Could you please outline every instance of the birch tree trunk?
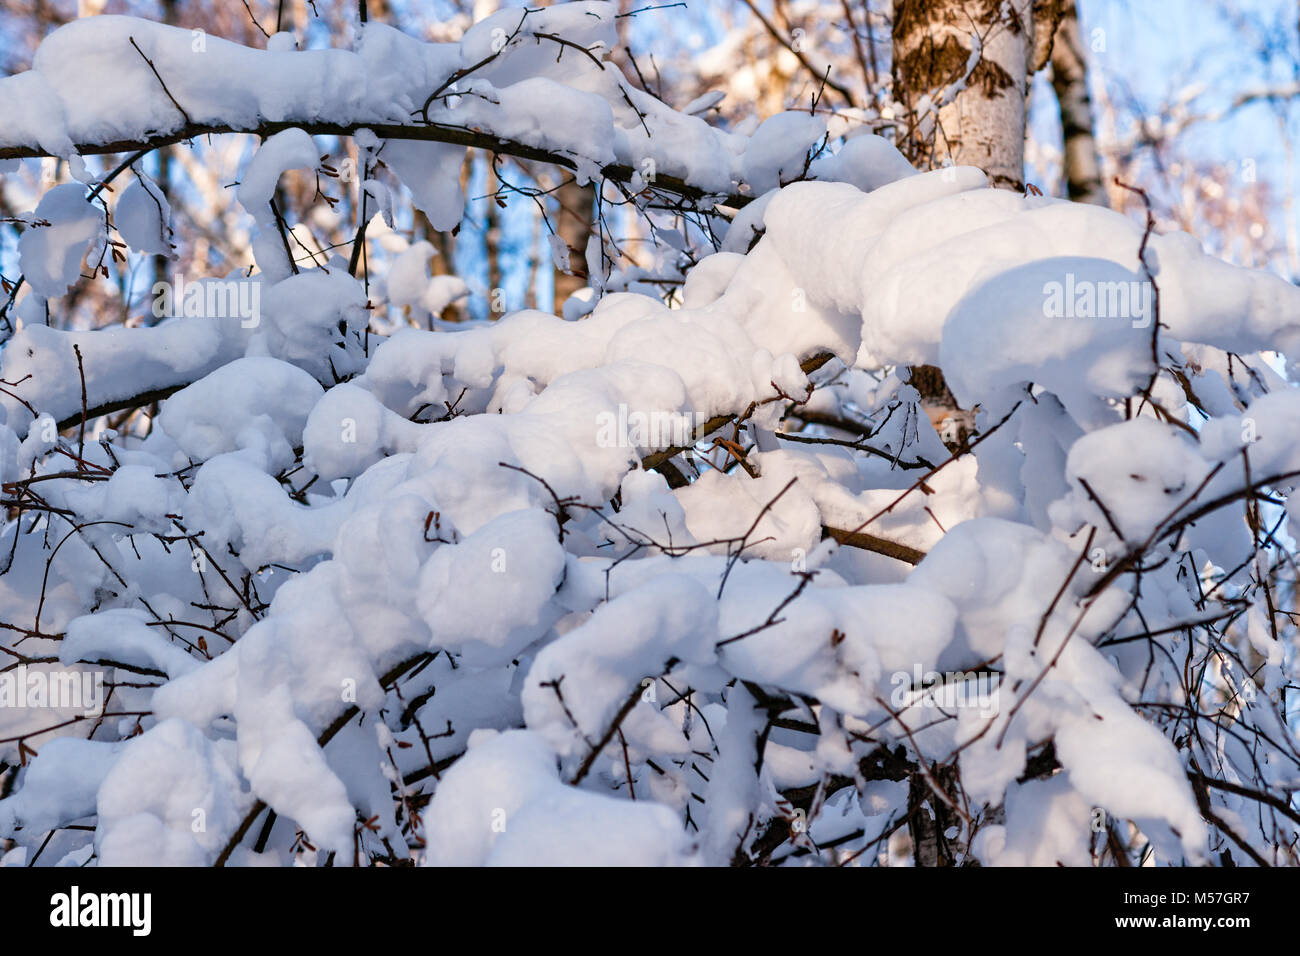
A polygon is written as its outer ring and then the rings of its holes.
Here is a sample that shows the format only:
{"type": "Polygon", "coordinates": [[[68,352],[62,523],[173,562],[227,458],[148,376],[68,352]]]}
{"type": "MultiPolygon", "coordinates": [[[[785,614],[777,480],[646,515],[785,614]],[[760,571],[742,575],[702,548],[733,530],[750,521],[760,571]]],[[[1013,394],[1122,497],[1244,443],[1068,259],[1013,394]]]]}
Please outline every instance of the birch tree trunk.
{"type": "Polygon", "coordinates": [[[994,186],[1022,191],[1025,123],[1025,95],[1031,75],[1048,62],[1055,28],[1061,17],[1062,0],[894,0],[893,57],[894,98],[906,107],[909,127],[900,148],[916,164],[931,167],[947,163],[982,167],[994,186]]]}
{"type": "Polygon", "coordinates": [[[1107,206],[1106,194],[1102,182],[1097,149],[1093,131],[1092,105],[1088,89],[1086,60],[1075,3],[1069,1],[1064,10],[1051,52],[1052,82],[1058,103],[1063,134],[1063,170],[1069,200],[1107,206]]]}

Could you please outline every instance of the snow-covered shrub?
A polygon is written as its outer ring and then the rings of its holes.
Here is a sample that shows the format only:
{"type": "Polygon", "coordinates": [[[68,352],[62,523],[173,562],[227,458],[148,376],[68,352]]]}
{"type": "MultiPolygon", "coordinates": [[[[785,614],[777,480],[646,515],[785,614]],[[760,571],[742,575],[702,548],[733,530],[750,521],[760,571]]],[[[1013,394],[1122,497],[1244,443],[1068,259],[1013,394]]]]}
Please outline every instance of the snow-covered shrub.
{"type": "MultiPolygon", "coordinates": [[[[814,114],[784,114],[745,137],[668,108],[605,63],[616,41],[610,3],[496,13],[455,43],[431,44],[367,23],[352,50],[254,50],[146,21],[109,17],[73,22],[45,40],[30,72],[0,80],[0,156],[64,155],[175,142],[206,128],[267,133],[237,190],[255,225],[256,271],[191,280],[196,309],[170,308],[157,324],[72,330],[47,321],[112,236],[98,177],[50,189],[33,210],[18,253],[27,288],[5,307],[11,334],[0,353],[0,476],[9,513],[0,542],[0,836],[14,840],[8,861],[133,863],[728,864],[824,861],[1090,865],[1150,851],[1158,863],[1295,863],[1300,754],[1283,705],[1296,668],[1290,490],[1300,473],[1300,399],[1288,360],[1300,354],[1300,289],[1207,257],[1187,234],[1156,235],[1120,213],[991,188],[977,168],[914,172],[888,142],[865,135],[816,160],[826,127],[814,114]],[[566,163],[582,178],[617,182],[634,203],[689,212],[692,250],[712,234],[717,248],[680,258],[685,287],[669,306],[597,248],[587,250],[592,290],[575,320],[524,310],[491,322],[371,331],[374,294],[344,258],[293,260],[274,199],[282,172],[321,164],[316,136],[354,134],[366,157],[379,157],[437,229],[452,229],[464,211],[457,173],[467,144],[566,163]],[[930,421],[908,369],[937,365],[975,430],[930,421]],[[109,433],[94,418],[156,402],[160,410],[109,433]]],[[[169,213],[143,174],[116,202],[112,227],[135,250],[166,254],[169,213]]],[[[390,302],[438,312],[455,282],[424,274],[427,248],[390,268],[390,302]]],[[[368,208],[390,218],[405,193],[367,174],[368,208]]]]}

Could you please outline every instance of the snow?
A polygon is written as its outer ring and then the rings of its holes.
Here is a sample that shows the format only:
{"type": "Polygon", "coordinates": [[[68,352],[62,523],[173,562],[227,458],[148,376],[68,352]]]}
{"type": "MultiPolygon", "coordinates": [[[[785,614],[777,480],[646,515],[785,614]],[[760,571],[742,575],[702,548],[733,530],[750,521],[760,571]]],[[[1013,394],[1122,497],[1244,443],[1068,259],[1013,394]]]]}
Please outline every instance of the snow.
{"type": "Polygon", "coordinates": [[[804,174],[809,154],[826,133],[826,121],[811,113],[788,111],[773,115],[762,122],[748,142],[742,159],[745,180],[752,188],[763,191],[784,185],[804,174]]]}
{"type": "Polygon", "coordinates": [[[262,297],[263,320],[251,337],[250,348],[294,364],[310,373],[323,384],[335,384],[340,378],[358,372],[364,363],[363,349],[357,338],[368,322],[365,293],[336,261],[328,274],[316,269],[291,276],[268,287],[262,297]]]}
{"type": "MultiPolygon", "coordinates": [[[[149,328],[114,327],[92,332],[74,332],[27,324],[16,333],[5,348],[3,366],[6,378],[13,382],[31,376],[12,392],[29,404],[60,422],[80,414],[81,406],[80,372],[84,370],[87,392],[106,402],[133,397],[143,391],[162,390],[186,385],[243,354],[246,335],[237,317],[225,319],[174,319],[149,328]],[[82,350],[82,363],[79,369],[74,346],[82,350]]],[[[8,394],[0,397],[11,425],[29,424],[35,417],[25,405],[8,394]]]]}
{"type": "Polygon", "coordinates": [[[499,515],[460,542],[437,548],[420,571],[417,604],[431,631],[439,635],[439,645],[462,656],[467,665],[481,667],[506,664],[537,638],[545,634],[563,612],[550,601],[564,574],[564,551],[557,540],[555,518],[538,508],[499,515]]]}
{"type": "Polygon", "coordinates": [[[43,196],[34,213],[37,220],[19,239],[19,264],[35,292],[46,297],[63,296],[81,274],[83,258],[89,255],[92,268],[96,258],[91,254],[96,245],[103,245],[105,230],[103,212],[85,200],[85,191],[79,184],[71,183],[54,187],[43,196]]]}
{"type": "MultiPolygon", "coordinates": [[[[66,156],[74,143],[107,142],[178,130],[187,122],[253,128],[261,121],[411,125],[429,93],[453,71],[479,62],[520,25],[520,11],[505,10],[477,24],[458,44],[421,43],[382,24],[366,24],[357,50],[251,49],[208,35],[198,44],[189,30],[121,16],[98,16],[93,23],[72,22],[53,32],[41,45],[30,72],[1,80],[0,147],[36,142],[66,156]],[[147,56],[186,115],[160,92],[147,56]]],[[[497,136],[576,154],[588,177],[615,160],[639,167],[642,159],[652,159],[661,173],[707,180],[708,188],[725,191],[739,174],[739,145],[698,118],[668,109],[573,49],[557,60],[556,45],[537,36],[560,35],[606,56],[614,48],[614,9],[609,3],[565,4],[531,13],[510,46],[458,87],[453,98],[431,104],[429,121],[475,125],[497,136]],[[624,100],[622,90],[627,89],[649,122],[662,126],[662,135],[646,140],[636,113],[624,100]],[[600,123],[591,123],[590,109],[605,113],[600,123]],[[571,139],[582,130],[580,145],[571,139]]],[[[435,157],[445,171],[463,150],[418,146],[396,150],[395,171],[412,188],[417,203],[439,223],[459,205],[447,186],[430,182],[427,163],[435,157]]],[[[301,130],[288,130],[293,144],[261,166],[291,162],[313,166],[320,153],[308,158],[301,130]]],[[[245,194],[254,205],[269,197],[267,175],[258,175],[245,194]]]]}
{"type": "Polygon", "coordinates": [[[339,525],[351,509],[346,499],[313,508],[292,501],[270,473],[266,456],[245,456],[235,452],[210,458],[196,474],[183,513],[187,527],[205,533],[204,549],[234,548],[249,571],[277,563],[297,563],[328,551],[339,525]]]}
{"type": "Polygon", "coordinates": [[[255,243],[258,263],[263,272],[277,279],[286,279],[292,271],[288,253],[279,238],[273,202],[280,178],[285,171],[300,168],[315,169],[320,154],[310,136],[301,129],[291,128],[267,138],[248,163],[237,190],[238,200],[256,221],[259,230],[255,243]]]}
{"type": "Polygon", "coordinates": [[[1071,494],[1053,507],[1061,509],[1052,515],[1059,525],[1066,526],[1077,516],[1087,513],[1093,523],[1106,531],[1097,543],[1117,549],[1142,542],[1185,500],[1204,479],[1210,467],[1186,434],[1150,419],[1134,419],[1084,435],[1071,446],[1066,465],[1066,476],[1072,485],[1071,494]],[[1108,509],[1114,529],[1098,509],[1093,496],[1104,502],[1114,502],[1108,509]],[[1121,458],[1128,462],[1127,474],[1117,474],[1109,463],[1121,458]],[[1072,504],[1074,516],[1064,512],[1072,504]]]}
{"type": "MultiPolygon", "coordinates": [[[[386,283],[389,302],[397,306],[411,306],[425,316],[437,315],[448,305],[467,296],[470,290],[466,283],[458,277],[449,275],[430,276],[428,262],[435,254],[432,244],[424,239],[411,245],[397,256],[389,270],[386,283]]],[[[455,221],[459,221],[460,213],[456,212],[455,221]]]]}
{"type": "Polygon", "coordinates": [[[893,144],[879,136],[865,133],[850,137],[837,152],[814,160],[809,169],[812,178],[825,181],[850,183],[863,192],[867,192],[917,173],[893,144]]]}
{"type": "MultiPolygon", "coordinates": [[[[244,127],[255,125],[261,116],[272,120],[320,118],[339,106],[357,108],[364,88],[362,67],[357,55],[341,50],[278,52],[252,50],[214,36],[205,36],[199,49],[190,30],[121,16],[100,16],[92,20],[74,20],[50,34],[38,49],[25,85],[43,99],[48,98],[61,107],[42,118],[29,115],[28,123],[6,131],[6,142],[21,141],[38,130],[43,140],[93,142],[103,138],[137,138],[144,132],[178,130],[186,121],[168,97],[159,95],[158,79],[144,58],[148,58],[193,123],[231,122],[244,127]]],[[[9,100],[8,90],[0,99],[9,100]]]]}
{"type": "Polygon", "coordinates": [[[95,844],[100,866],[203,866],[212,863],[224,843],[222,835],[237,824],[239,815],[246,809],[250,798],[239,788],[230,741],[211,741],[190,724],[175,719],[162,721],[125,745],[99,789],[96,807],[98,822],[95,844]],[[148,790],[140,788],[142,779],[152,782],[148,790]]]}
{"type": "Polygon", "coordinates": [[[58,499],[69,507],[98,515],[99,519],[146,531],[161,533],[169,527],[168,515],[176,513],[184,507],[185,495],[174,483],[153,473],[153,469],[144,465],[122,464],[107,481],[95,483],[87,487],[66,489],[58,499]]]}
{"type": "Polygon", "coordinates": [[[173,251],[170,204],[160,189],[146,177],[138,177],[123,191],[113,211],[113,225],[132,249],[141,252],[171,256],[173,251]]]}
{"type": "Polygon", "coordinates": [[[278,456],[269,470],[278,471],[292,462],[292,449],[301,446],[308,416],[325,392],[313,377],[298,366],[268,357],[246,357],[230,362],[170,396],[158,418],[163,429],[192,460],[204,461],[239,448],[260,445],[277,448],[278,456]]]}
{"type": "Polygon", "coordinates": [[[33,832],[41,833],[91,815],[96,812],[96,797],[106,777],[122,751],[122,744],[63,738],[45,744],[32,766],[23,788],[16,794],[0,801],[0,833],[12,836],[16,825],[33,832]]]}
{"type": "Polygon", "coordinates": [[[460,164],[464,163],[465,152],[462,148],[442,143],[419,143],[390,138],[382,147],[383,162],[411,191],[411,201],[429,220],[434,229],[448,230],[457,225],[465,210],[465,198],[460,192],[460,164]]]}
{"type": "Polygon", "coordinates": [[[1165,859],[1179,859],[1180,853],[1194,864],[1203,861],[1206,827],[1199,813],[1181,762],[1167,738],[1135,714],[1117,694],[1090,700],[1094,713],[1063,723],[1055,737],[1059,759],[1070,775],[1071,782],[1085,799],[1119,817],[1134,820],[1150,838],[1157,852],[1165,859]],[[1107,744],[1111,734],[1121,735],[1126,747],[1115,749],[1107,744]]]}
{"type": "Polygon", "coordinates": [[[169,643],[161,631],[149,628],[146,614],[134,609],[120,608],[78,618],[70,623],[60,651],[60,659],[64,664],[105,659],[161,670],[169,677],[177,677],[198,667],[198,662],[179,647],[169,643]]]}
{"type": "Polygon", "coordinates": [[[538,866],[542,865],[629,866],[687,865],[693,861],[694,848],[667,807],[621,801],[569,788],[558,780],[554,756],[539,736],[529,731],[509,731],[495,736],[484,730],[471,744],[467,755],[445,776],[428,811],[429,847],[426,863],[432,866],[538,866]]]}
{"type": "Polygon", "coordinates": [[[1081,795],[1071,787],[1069,774],[1062,774],[1043,781],[1031,781],[1008,788],[1007,805],[1008,826],[992,826],[984,841],[989,851],[978,854],[985,866],[1090,866],[1087,837],[1092,821],[1091,808],[1081,795]]]}

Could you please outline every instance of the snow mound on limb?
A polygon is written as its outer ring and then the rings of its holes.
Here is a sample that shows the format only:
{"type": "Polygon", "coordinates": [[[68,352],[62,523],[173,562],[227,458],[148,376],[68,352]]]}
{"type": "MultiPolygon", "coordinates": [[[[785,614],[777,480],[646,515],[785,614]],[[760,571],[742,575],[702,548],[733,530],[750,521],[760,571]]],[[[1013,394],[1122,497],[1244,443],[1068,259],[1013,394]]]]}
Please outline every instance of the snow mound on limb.
{"type": "Polygon", "coordinates": [[[228,741],[211,741],[192,725],[173,719],[163,721],[127,743],[98,790],[95,844],[100,866],[209,866],[215,860],[252,800],[242,789],[234,765],[234,745],[228,741]]]}
{"type": "MultiPolygon", "coordinates": [[[[290,450],[301,445],[308,415],[325,392],[311,375],[294,365],[267,357],[245,357],[226,364],[171,396],[164,404],[160,416],[160,425],[194,461],[205,461],[220,454],[237,450],[246,428],[264,429],[270,424],[270,435],[290,450]]],[[[279,468],[290,463],[280,462],[279,468]]]]}
{"type": "Polygon", "coordinates": [[[662,805],[621,800],[571,788],[560,781],[555,756],[541,736],[531,731],[514,730],[499,734],[482,730],[471,739],[468,753],[444,777],[427,812],[428,851],[424,863],[431,866],[521,865],[640,866],[688,865],[695,861],[694,848],[672,812],[662,805]]]}

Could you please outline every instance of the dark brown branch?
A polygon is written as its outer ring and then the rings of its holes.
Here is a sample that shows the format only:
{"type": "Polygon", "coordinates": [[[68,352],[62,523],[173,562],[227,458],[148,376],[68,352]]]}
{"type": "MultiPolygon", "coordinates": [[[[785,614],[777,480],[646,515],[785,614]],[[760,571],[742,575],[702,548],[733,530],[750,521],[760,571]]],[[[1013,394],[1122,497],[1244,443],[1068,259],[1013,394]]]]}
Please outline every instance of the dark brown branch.
{"type": "Polygon", "coordinates": [[[80,380],[81,398],[81,414],[79,426],[78,465],[79,470],[84,470],[84,444],[86,423],[88,418],[86,385],[83,358],[78,344],[74,343],[73,348],[76,356],[80,380]]]}
{"type": "Polygon", "coordinates": [[[630,696],[624,701],[619,710],[599,741],[591,748],[576,772],[570,783],[575,786],[583,780],[599,755],[613,738],[623,722],[639,700],[643,692],[643,687],[639,683],[634,687],[630,696]]]}
{"type": "MultiPolygon", "coordinates": [[[[448,143],[557,166],[576,172],[578,163],[568,156],[490,134],[447,125],[406,125],[363,122],[335,123],[305,121],[264,121],[253,125],[187,123],[178,129],[134,140],[76,144],[73,151],[84,156],[154,149],[208,135],[239,133],[255,135],[265,138],[288,129],[298,128],[314,136],[352,136],[360,129],[370,129],[378,138],[448,143]]],[[[738,194],[722,195],[708,192],[677,177],[658,172],[651,188],[704,205],[716,203],[738,208],[747,205],[753,198],[738,194]]],[[[38,146],[0,146],[0,159],[42,157],[50,154],[38,146]]],[[[614,162],[602,168],[601,175],[607,180],[628,183],[638,171],[629,165],[614,162]]]]}
{"type": "Polygon", "coordinates": [[[856,532],[825,526],[823,526],[823,534],[834,539],[841,544],[877,553],[913,565],[918,564],[925,556],[925,552],[897,542],[860,531],[856,532]]]}
{"type": "Polygon", "coordinates": [[[147,391],[136,395],[108,401],[59,421],[56,426],[58,430],[62,431],[77,425],[84,418],[88,421],[114,412],[143,407],[162,400],[190,384],[192,382],[182,382],[177,384],[147,391]]]}

